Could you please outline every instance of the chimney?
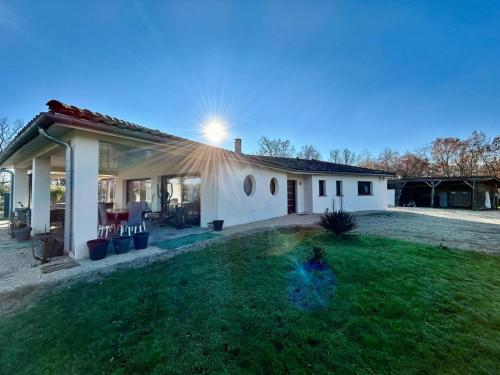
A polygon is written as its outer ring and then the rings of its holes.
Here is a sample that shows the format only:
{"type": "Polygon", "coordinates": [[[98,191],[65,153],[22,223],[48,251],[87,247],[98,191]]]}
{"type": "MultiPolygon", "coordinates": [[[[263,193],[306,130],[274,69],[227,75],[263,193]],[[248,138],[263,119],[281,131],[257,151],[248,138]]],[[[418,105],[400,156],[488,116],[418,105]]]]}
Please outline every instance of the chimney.
{"type": "Polygon", "coordinates": [[[234,151],[239,154],[243,153],[242,152],[242,140],[240,138],[236,138],[234,141],[234,151]]]}

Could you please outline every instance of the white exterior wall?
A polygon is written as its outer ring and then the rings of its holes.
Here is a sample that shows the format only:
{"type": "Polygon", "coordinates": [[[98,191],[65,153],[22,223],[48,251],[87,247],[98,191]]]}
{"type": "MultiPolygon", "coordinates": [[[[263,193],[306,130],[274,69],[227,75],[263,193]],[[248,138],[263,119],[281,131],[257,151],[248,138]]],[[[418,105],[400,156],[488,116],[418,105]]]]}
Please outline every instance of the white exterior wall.
{"type": "Polygon", "coordinates": [[[218,182],[219,190],[218,199],[219,215],[219,219],[224,220],[224,226],[229,226],[247,223],[260,220],[282,216],[287,214],[287,175],[286,173],[239,162],[231,161],[224,161],[219,167],[218,182]],[[245,193],[243,187],[244,178],[248,175],[252,175],[255,179],[254,193],[248,197],[245,193]],[[273,177],[277,179],[278,184],[277,194],[273,196],[270,191],[270,182],[273,177]]]}
{"type": "Polygon", "coordinates": [[[394,207],[395,205],[395,189],[387,189],[387,195],[388,207],[394,207]]]}
{"type": "Polygon", "coordinates": [[[313,199],[312,176],[305,176],[304,181],[304,212],[307,213],[312,213],[313,211],[313,199]]]}
{"type": "Polygon", "coordinates": [[[336,196],[336,180],[343,181],[343,209],[350,211],[377,210],[387,210],[387,182],[384,177],[339,175],[334,176],[326,175],[314,175],[312,178],[312,200],[314,213],[323,213],[327,208],[331,210],[334,197],[335,199],[336,208],[339,208],[339,197],[336,196]],[[358,194],[358,181],[368,181],[372,182],[372,195],[364,196],[358,194]],[[322,197],[319,196],[319,180],[326,180],[326,196],[322,197]]]}

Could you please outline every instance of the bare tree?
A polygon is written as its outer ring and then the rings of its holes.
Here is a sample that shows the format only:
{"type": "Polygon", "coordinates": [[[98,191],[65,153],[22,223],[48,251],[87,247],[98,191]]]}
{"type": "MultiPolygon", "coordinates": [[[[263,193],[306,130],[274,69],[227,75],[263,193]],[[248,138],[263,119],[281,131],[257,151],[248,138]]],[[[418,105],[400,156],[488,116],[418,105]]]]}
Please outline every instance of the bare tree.
{"type": "Polygon", "coordinates": [[[398,152],[387,147],[380,153],[376,162],[377,169],[380,169],[389,172],[395,172],[397,168],[399,161],[400,156],[398,152]]]}
{"type": "Polygon", "coordinates": [[[457,138],[437,138],[432,142],[431,147],[431,153],[433,160],[433,165],[436,173],[445,176],[453,176],[456,172],[456,163],[461,145],[461,141],[457,138]]]}
{"type": "Polygon", "coordinates": [[[333,162],[334,163],[341,164],[352,165],[356,163],[358,157],[356,153],[347,148],[341,149],[343,150],[336,148],[338,149],[334,149],[330,150],[329,155],[330,153],[329,161],[333,162]]]}
{"type": "Polygon", "coordinates": [[[342,160],[341,151],[339,148],[337,148],[329,151],[329,161],[333,163],[342,164],[342,160]]]}
{"type": "Polygon", "coordinates": [[[459,176],[472,176],[478,174],[480,169],[480,158],[477,152],[473,148],[473,141],[471,136],[470,138],[460,141],[456,163],[457,172],[459,176]]]}
{"type": "Polygon", "coordinates": [[[370,151],[366,150],[363,150],[361,154],[359,155],[357,165],[361,167],[368,168],[376,168],[376,161],[370,151]]]}
{"type": "Polygon", "coordinates": [[[298,154],[297,157],[302,158],[300,159],[315,160],[321,160],[321,155],[317,149],[312,145],[304,145],[306,146],[302,146],[301,150],[298,154]]]}
{"type": "Polygon", "coordinates": [[[269,137],[261,136],[258,142],[259,146],[259,150],[257,152],[258,155],[277,157],[294,157],[296,152],[294,147],[289,140],[283,140],[279,138],[275,139],[267,138],[269,137]]]}
{"type": "Polygon", "coordinates": [[[482,173],[500,178],[500,136],[497,136],[489,140],[483,132],[474,131],[469,140],[470,144],[471,153],[477,156],[480,161],[482,173]]]}
{"type": "Polygon", "coordinates": [[[0,119],[0,153],[4,151],[24,124],[21,120],[10,121],[5,117],[0,119]]]}
{"type": "Polygon", "coordinates": [[[428,176],[430,172],[430,164],[428,158],[421,154],[409,152],[401,156],[398,160],[395,172],[398,177],[407,177],[428,176]]]}

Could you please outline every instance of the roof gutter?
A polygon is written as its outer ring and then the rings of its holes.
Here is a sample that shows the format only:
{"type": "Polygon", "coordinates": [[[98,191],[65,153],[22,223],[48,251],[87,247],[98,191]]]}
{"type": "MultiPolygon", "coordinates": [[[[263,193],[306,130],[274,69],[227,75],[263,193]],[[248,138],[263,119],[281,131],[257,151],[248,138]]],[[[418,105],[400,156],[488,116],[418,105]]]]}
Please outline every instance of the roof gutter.
{"type": "Polygon", "coordinates": [[[73,182],[73,152],[70,144],[55,137],[47,133],[47,131],[41,127],[38,127],[38,131],[40,135],[52,142],[60,145],[66,147],[65,160],[65,214],[64,237],[64,252],[68,254],[71,250],[72,224],[73,182]]]}

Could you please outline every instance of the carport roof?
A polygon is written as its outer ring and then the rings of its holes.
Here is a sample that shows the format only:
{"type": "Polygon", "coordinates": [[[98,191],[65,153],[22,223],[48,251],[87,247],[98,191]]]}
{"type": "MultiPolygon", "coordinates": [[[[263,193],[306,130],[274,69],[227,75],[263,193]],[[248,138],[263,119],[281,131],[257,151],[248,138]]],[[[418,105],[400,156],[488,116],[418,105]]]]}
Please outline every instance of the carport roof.
{"type": "Polygon", "coordinates": [[[393,188],[402,184],[412,182],[416,183],[435,182],[440,182],[438,181],[447,182],[452,182],[473,181],[478,181],[482,182],[487,181],[494,181],[500,184],[500,179],[494,176],[465,176],[461,177],[457,176],[452,177],[446,176],[436,176],[432,177],[420,177],[402,178],[390,180],[388,182],[388,187],[393,188]]]}

